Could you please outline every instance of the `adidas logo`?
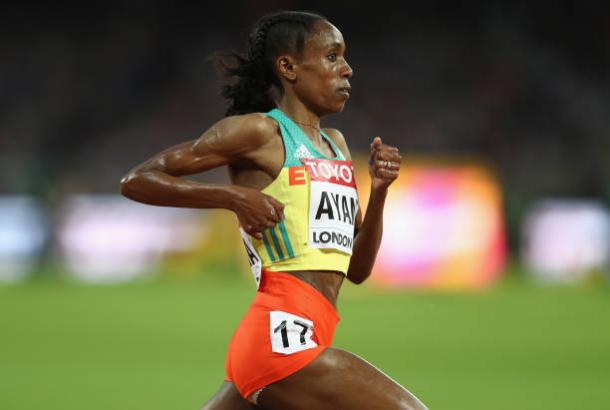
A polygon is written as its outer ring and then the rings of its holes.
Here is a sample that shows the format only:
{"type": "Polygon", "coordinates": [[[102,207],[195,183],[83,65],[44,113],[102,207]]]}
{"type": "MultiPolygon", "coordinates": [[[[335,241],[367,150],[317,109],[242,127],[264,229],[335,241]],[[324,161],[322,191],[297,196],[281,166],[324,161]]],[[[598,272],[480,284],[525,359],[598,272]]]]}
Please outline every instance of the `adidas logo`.
{"type": "Polygon", "coordinates": [[[296,158],[311,158],[312,156],[308,149],[302,144],[301,144],[295,152],[294,154],[296,158]]]}

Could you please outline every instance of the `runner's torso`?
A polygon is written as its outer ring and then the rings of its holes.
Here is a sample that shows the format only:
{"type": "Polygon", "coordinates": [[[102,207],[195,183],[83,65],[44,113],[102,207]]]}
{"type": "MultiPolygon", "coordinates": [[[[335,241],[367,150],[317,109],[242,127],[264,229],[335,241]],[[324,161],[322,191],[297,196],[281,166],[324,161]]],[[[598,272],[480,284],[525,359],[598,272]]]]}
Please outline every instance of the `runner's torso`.
{"type": "Polygon", "coordinates": [[[274,137],[265,149],[265,164],[249,164],[230,167],[231,178],[234,183],[258,189],[285,204],[284,218],[276,227],[263,231],[263,240],[257,240],[241,231],[258,286],[260,268],[290,273],[319,290],[335,307],[338,293],[349,263],[353,241],[353,228],[358,207],[352,165],[329,137],[322,133],[325,146],[317,147],[294,122],[277,108],[265,114],[271,119],[275,120],[280,138],[274,137]]]}

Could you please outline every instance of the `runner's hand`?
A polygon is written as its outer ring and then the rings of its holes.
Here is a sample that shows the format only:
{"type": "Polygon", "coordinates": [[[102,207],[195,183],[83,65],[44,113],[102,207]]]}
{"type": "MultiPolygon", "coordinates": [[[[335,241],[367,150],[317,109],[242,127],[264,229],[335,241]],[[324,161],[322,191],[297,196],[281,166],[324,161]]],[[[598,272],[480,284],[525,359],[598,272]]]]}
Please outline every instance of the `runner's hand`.
{"type": "Polygon", "coordinates": [[[372,181],[372,190],[383,189],[387,189],[398,176],[400,167],[401,157],[398,148],[383,144],[380,137],[375,137],[371,145],[371,151],[369,159],[369,171],[372,181]]]}
{"type": "Polygon", "coordinates": [[[235,194],[233,198],[233,203],[231,208],[236,214],[240,224],[246,233],[260,240],[262,237],[261,231],[267,228],[273,227],[282,220],[284,204],[272,197],[252,188],[239,187],[235,186],[233,190],[235,194]]]}

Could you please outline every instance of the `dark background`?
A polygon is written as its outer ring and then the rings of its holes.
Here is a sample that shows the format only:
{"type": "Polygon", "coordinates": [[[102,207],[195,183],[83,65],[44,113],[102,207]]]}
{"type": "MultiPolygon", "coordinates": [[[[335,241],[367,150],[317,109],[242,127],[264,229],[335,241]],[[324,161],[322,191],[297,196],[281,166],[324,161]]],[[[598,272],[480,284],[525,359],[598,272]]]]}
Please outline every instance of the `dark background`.
{"type": "MultiPolygon", "coordinates": [[[[199,234],[188,253],[161,252],[148,243],[177,237],[148,227],[152,208],[122,200],[124,207],[83,212],[68,223],[72,193],[119,194],[119,179],[132,167],[172,144],[195,138],[224,115],[225,105],[219,94],[219,78],[206,58],[212,51],[242,47],[254,22],[264,13],[284,9],[308,9],[324,14],[342,30],[348,47],[347,58],[354,70],[352,96],[343,113],[325,118],[322,124],[342,129],[353,153],[365,154],[374,135],[400,147],[406,164],[421,160],[487,163],[495,172],[502,186],[511,260],[501,278],[483,289],[386,289],[346,284],[340,292],[340,324],[333,344],[362,356],[416,394],[432,409],[470,410],[547,409],[610,409],[610,297],[607,264],[584,272],[566,272],[601,251],[590,245],[585,253],[575,237],[604,245],[605,226],[591,227],[596,208],[581,206],[583,218],[553,224],[537,247],[561,257],[563,275],[535,271],[519,253],[521,228],[530,207],[543,198],[588,198],[610,203],[610,2],[492,2],[426,2],[408,3],[305,1],[198,2],[194,5],[154,2],[46,3],[4,2],[0,8],[0,377],[0,409],[196,409],[212,396],[222,381],[226,347],[254,292],[233,215],[227,212],[206,213],[192,223],[199,234]],[[38,219],[18,210],[10,195],[34,195],[46,208],[38,219]],[[133,278],[134,259],[147,269],[133,278]],[[91,270],[94,263],[116,272],[91,270]]],[[[452,268],[452,279],[462,280],[462,254],[444,260],[435,252],[434,278],[452,268]]],[[[438,225],[420,238],[424,249],[436,248],[438,225]]],[[[225,169],[196,178],[225,182],[225,169]]],[[[97,195],[87,199],[107,205],[97,195]]],[[[446,243],[437,247],[449,255],[446,243]]]]}
{"type": "MultiPolygon", "coordinates": [[[[508,4],[498,1],[463,4],[459,2],[396,3],[364,2],[354,4],[314,1],[256,1],[188,4],[152,2],[98,3],[76,5],[9,3],[0,17],[0,193],[24,193],[42,197],[52,209],[69,192],[118,192],[118,182],[125,172],[163,148],[196,137],[223,116],[225,105],[219,94],[220,79],[206,58],[213,50],[242,49],[249,29],[263,13],[284,9],[309,9],[323,14],[341,30],[346,40],[348,61],[354,69],[353,94],[344,112],[324,120],[324,125],[341,128],[353,152],[365,153],[372,138],[379,134],[385,142],[399,146],[407,158],[425,156],[486,162],[495,170],[503,186],[510,239],[514,244],[519,220],[529,204],[543,197],[587,197],[610,201],[610,5],[591,1],[508,4]]],[[[221,180],[223,173],[212,173],[211,179],[221,180]]]]}

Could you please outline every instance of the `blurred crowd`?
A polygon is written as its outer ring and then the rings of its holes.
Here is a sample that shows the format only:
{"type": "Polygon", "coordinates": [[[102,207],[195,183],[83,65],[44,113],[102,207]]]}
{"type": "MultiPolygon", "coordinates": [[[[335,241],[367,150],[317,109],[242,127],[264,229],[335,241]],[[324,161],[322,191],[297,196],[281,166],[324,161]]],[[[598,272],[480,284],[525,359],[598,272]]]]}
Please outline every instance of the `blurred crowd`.
{"type": "MultiPolygon", "coordinates": [[[[504,189],[506,215],[510,234],[526,206],[541,197],[586,197],[610,201],[610,7],[591,1],[520,5],[497,1],[466,5],[440,3],[417,6],[361,3],[347,7],[334,2],[261,1],[210,5],[203,2],[185,8],[177,4],[121,2],[63,8],[55,3],[43,5],[10,4],[0,19],[0,79],[0,193],[34,194],[52,206],[69,193],[117,193],[120,177],[132,167],[167,146],[194,138],[223,116],[225,105],[219,94],[220,78],[205,58],[214,50],[241,49],[255,20],[266,12],[282,9],[311,9],[327,16],[343,33],[347,46],[347,57],[354,70],[353,95],[344,112],[324,120],[323,125],[339,127],[346,136],[352,151],[365,153],[374,135],[401,148],[406,160],[423,156],[454,161],[486,162],[495,170],[504,189]]],[[[223,170],[206,177],[218,182],[226,179],[223,170]]]]}

